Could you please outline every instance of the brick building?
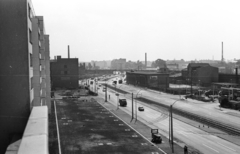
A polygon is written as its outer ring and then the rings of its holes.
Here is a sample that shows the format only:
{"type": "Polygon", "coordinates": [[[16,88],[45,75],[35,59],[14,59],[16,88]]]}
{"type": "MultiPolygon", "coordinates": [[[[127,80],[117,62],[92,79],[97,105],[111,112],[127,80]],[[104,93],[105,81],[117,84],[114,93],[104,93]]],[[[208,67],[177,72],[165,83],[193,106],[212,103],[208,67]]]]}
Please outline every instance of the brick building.
{"type": "Polygon", "coordinates": [[[78,62],[78,58],[61,58],[61,56],[57,56],[57,58],[53,60],[51,60],[50,65],[51,75],[52,89],[60,88],[73,89],[74,89],[78,88],[79,72],[78,62]]]}
{"type": "Polygon", "coordinates": [[[187,70],[183,70],[182,73],[184,82],[185,81],[191,82],[191,80],[193,84],[201,85],[202,86],[207,86],[211,85],[212,82],[218,82],[219,75],[218,72],[218,68],[210,66],[208,63],[190,63],[187,68],[187,70]]]}
{"type": "Polygon", "coordinates": [[[160,90],[167,90],[165,89],[169,88],[169,75],[168,73],[164,73],[150,72],[137,71],[135,72],[126,72],[126,80],[127,84],[130,84],[139,86],[153,89],[160,90]]]}

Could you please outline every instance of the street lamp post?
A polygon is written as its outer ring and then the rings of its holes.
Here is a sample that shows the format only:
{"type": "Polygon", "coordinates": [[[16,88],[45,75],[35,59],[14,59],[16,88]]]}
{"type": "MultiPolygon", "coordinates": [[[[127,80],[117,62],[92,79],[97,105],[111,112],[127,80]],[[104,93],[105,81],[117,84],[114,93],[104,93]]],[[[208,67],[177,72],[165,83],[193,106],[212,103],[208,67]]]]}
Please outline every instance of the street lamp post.
{"type": "Polygon", "coordinates": [[[107,102],[107,83],[105,81],[105,88],[106,86],[105,93],[105,102],[107,102]]]}
{"type": "MultiPolygon", "coordinates": [[[[132,95],[132,117],[131,122],[134,118],[134,113],[133,100],[133,92],[132,95]]],[[[135,111],[136,117],[135,120],[136,118],[135,123],[137,120],[137,103],[135,100],[135,111]]],[[[145,89],[141,89],[137,92],[136,97],[137,99],[138,94],[143,90],[145,89]]]]}
{"type": "Polygon", "coordinates": [[[191,76],[190,75],[191,79],[191,96],[192,94],[192,67],[191,70],[190,74],[191,76]]]}
{"type": "Polygon", "coordinates": [[[200,79],[199,81],[199,97],[200,95],[200,79]]]}
{"type": "Polygon", "coordinates": [[[170,143],[172,146],[172,153],[174,153],[174,149],[173,138],[173,105],[178,101],[180,100],[176,100],[173,104],[170,105],[169,112],[169,142],[172,142],[170,143]]]}

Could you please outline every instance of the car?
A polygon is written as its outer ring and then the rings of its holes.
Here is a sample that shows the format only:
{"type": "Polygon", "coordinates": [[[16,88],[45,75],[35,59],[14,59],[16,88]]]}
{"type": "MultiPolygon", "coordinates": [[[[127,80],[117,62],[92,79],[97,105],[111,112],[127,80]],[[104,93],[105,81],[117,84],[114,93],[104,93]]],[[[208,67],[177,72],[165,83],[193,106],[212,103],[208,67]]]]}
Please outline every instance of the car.
{"type": "Polygon", "coordinates": [[[138,108],[139,111],[144,111],[144,107],[141,106],[139,107],[138,108]]]}

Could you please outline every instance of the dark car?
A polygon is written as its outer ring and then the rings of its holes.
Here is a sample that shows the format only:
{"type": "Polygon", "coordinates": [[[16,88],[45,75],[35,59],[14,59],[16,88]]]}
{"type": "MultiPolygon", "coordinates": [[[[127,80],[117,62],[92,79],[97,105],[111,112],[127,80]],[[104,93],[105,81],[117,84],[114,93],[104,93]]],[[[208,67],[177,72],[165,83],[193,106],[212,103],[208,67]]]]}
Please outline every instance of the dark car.
{"type": "Polygon", "coordinates": [[[124,106],[123,107],[127,106],[127,102],[126,99],[119,99],[120,106],[124,106]]]}
{"type": "Polygon", "coordinates": [[[139,112],[140,111],[144,111],[144,107],[138,107],[139,112]]]}

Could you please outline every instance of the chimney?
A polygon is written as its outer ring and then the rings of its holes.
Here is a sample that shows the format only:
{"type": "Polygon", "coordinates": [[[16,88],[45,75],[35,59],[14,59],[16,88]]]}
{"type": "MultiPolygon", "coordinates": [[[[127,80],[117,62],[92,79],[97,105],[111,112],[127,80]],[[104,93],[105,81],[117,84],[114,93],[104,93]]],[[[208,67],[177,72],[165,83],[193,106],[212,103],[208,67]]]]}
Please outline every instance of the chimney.
{"type": "Polygon", "coordinates": [[[223,62],[224,61],[223,54],[223,41],[222,44],[222,57],[221,61],[223,62]]]}
{"type": "Polygon", "coordinates": [[[70,48],[68,44],[68,60],[70,57],[70,48]]]}
{"type": "Polygon", "coordinates": [[[145,68],[147,68],[147,53],[145,53],[145,68]]]}
{"type": "Polygon", "coordinates": [[[235,70],[236,83],[237,85],[239,83],[238,76],[238,67],[236,67],[235,70]]]}

